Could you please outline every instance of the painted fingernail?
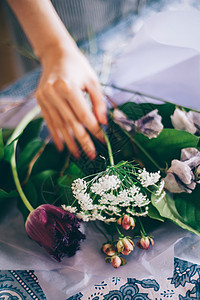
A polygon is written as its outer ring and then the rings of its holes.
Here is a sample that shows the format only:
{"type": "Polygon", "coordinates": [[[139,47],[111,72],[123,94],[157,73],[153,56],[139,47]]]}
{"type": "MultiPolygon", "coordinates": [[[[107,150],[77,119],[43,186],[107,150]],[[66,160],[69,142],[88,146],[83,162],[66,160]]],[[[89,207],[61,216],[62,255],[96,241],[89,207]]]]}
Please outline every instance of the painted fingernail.
{"type": "Polygon", "coordinates": [[[80,157],[80,152],[76,151],[78,152],[74,152],[73,155],[76,159],[79,159],[80,157]]]}
{"type": "Polygon", "coordinates": [[[91,151],[87,152],[88,157],[92,160],[96,158],[96,151],[91,151]]]}
{"type": "Polygon", "coordinates": [[[101,123],[105,125],[108,123],[107,116],[106,112],[105,114],[104,112],[101,116],[101,123]]]}

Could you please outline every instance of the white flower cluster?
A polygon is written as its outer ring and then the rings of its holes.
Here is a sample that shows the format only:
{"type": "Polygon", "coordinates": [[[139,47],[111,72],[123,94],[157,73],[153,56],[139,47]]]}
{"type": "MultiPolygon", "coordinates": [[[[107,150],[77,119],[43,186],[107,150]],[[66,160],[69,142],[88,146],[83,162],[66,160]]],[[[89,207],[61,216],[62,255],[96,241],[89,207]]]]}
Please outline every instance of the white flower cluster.
{"type": "Polygon", "coordinates": [[[105,176],[99,178],[99,180],[91,185],[91,191],[96,194],[102,195],[105,192],[111,190],[115,190],[120,187],[120,184],[121,182],[116,175],[110,175],[110,177],[107,173],[105,176]]]}
{"type": "Polygon", "coordinates": [[[136,216],[144,216],[148,214],[148,205],[151,201],[150,199],[151,195],[150,190],[145,188],[153,185],[153,191],[158,198],[157,201],[164,197],[163,193],[164,182],[157,183],[160,179],[160,173],[148,173],[145,169],[141,170],[136,169],[131,165],[129,163],[128,167],[120,167],[113,170],[109,167],[105,172],[100,173],[90,180],[84,179],[77,179],[73,182],[72,187],[73,196],[77,200],[78,204],[77,208],[67,206],[63,206],[64,209],[76,213],[77,217],[85,221],[90,221],[99,220],[107,223],[112,222],[116,222],[117,219],[126,213],[136,216]],[[132,171],[130,173],[130,166],[132,171]]]}
{"type": "Polygon", "coordinates": [[[137,178],[141,183],[143,187],[148,187],[148,186],[156,184],[160,179],[160,171],[153,173],[151,173],[147,172],[145,168],[143,170],[139,170],[138,173],[139,173],[137,178]]]}

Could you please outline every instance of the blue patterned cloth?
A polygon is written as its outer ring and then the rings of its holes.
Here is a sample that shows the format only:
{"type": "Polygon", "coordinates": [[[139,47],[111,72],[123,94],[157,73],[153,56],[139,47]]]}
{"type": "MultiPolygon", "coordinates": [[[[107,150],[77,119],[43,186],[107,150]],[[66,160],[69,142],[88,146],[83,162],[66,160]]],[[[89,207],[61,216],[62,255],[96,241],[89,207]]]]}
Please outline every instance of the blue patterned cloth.
{"type": "Polygon", "coordinates": [[[21,271],[22,270],[18,271],[11,270],[9,271],[0,271],[0,299],[3,300],[29,300],[27,299],[34,300],[46,300],[46,298],[38,282],[38,280],[36,276],[33,271],[25,271],[27,270],[21,271]]]}
{"type": "Polygon", "coordinates": [[[145,279],[139,280],[135,278],[127,278],[113,277],[97,283],[83,291],[81,291],[75,295],[65,299],[47,299],[44,294],[36,276],[34,271],[19,271],[15,270],[7,271],[0,271],[0,299],[3,300],[49,300],[115,300],[164,300],[168,299],[177,300],[185,300],[200,299],[200,265],[190,263],[186,261],[175,258],[174,263],[174,270],[173,277],[169,278],[153,279],[145,279]]]}
{"type": "Polygon", "coordinates": [[[123,300],[164,300],[168,299],[177,300],[184,300],[200,299],[200,265],[192,264],[186,261],[175,258],[174,263],[174,273],[172,278],[150,279],[137,280],[136,278],[128,278],[126,279],[118,277],[113,277],[108,280],[103,281],[84,291],[80,292],[66,300],[123,300]]]}

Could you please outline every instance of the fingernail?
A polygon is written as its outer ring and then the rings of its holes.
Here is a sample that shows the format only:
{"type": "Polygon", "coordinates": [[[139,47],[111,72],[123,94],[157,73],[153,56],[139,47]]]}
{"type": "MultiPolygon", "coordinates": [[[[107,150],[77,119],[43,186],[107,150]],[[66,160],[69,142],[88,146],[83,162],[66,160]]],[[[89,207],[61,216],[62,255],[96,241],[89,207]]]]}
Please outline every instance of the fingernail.
{"type": "Polygon", "coordinates": [[[107,114],[105,113],[103,113],[101,117],[101,123],[105,125],[108,123],[107,114]]]}
{"type": "Polygon", "coordinates": [[[91,151],[87,152],[88,157],[92,160],[96,158],[96,151],[91,151]]]}
{"type": "Polygon", "coordinates": [[[99,137],[99,139],[102,143],[106,143],[106,141],[104,137],[102,136],[103,137],[99,137]]]}
{"type": "Polygon", "coordinates": [[[80,152],[74,152],[73,155],[76,159],[79,159],[80,157],[80,152]]]}

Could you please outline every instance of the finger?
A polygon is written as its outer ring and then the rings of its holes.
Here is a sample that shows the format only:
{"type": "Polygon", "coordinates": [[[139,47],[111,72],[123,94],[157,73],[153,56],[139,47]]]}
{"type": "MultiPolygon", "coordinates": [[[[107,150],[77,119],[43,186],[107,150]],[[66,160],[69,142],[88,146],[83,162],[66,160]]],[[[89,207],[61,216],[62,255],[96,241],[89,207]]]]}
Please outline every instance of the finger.
{"type": "Polygon", "coordinates": [[[54,120],[55,127],[58,128],[69,150],[74,156],[75,158],[79,158],[80,156],[80,152],[76,143],[73,137],[69,132],[69,130],[66,123],[59,114],[59,112],[53,107],[51,107],[51,105],[48,100],[44,95],[41,95],[43,105],[48,113],[51,120],[54,120]]]}
{"type": "Polygon", "coordinates": [[[102,91],[99,83],[95,81],[93,82],[92,82],[87,86],[86,87],[88,93],[92,102],[93,108],[94,113],[99,123],[106,125],[108,121],[107,120],[107,107],[105,102],[104,101],[102,91]]]}
{"type": "Polygon", "coordinates": [[[81,92],[80,88],[76,87],[72,89],[67,85],[65,81],[60,81],[55,83],[55,89],[60,92],[59,93],[62,99],[66,102],[65,99],[67,99],[67,101],[72,109],[78,120],[85,125],[92,134],[97,138],[103,142],[105,142],[105,140],[98,122],[95,116],[91,110],[86,100],[83,95],[82,90],[81,92]]]}
{"type": "MultiPolygon", "coordinates": [[[[58,111],[64,122],[68,124],[68,125],[72,130],[75,137],[78,141],[86,154],[87,154],[90,159],[94,159],[96,156],[96,150],[94,145],[89,135],[83,126],[76,117],[69,104],[61,99],[60,95],[58,95],[52,86],[48,86],[48,90],[45,90],[45,99],[47,99],[55,106],[55,110],[58,111]]],[[[101,138],[104,142],[104,137],[102,133],[103,132],[101,132],[102,137],[101,138]]],[[[98,126],[98,127],[100,131],[100,127],[98,126]]],[[[59,126],[61,126],[60,123],[59,126]]]]}
{"type": "Polygon", "coordinates": [[[47,125],[49,129],[55,144],[58,150],[61,151],[63,150],[63,144],[60,137],[58,132],[53,122],[52,121],[51,117],[49,116],[48,111],[45,107],[40,99],[40,97],[37,97],[38,104],[40,105],[42,113],[43,116],[46,121],[47,125]]]}

